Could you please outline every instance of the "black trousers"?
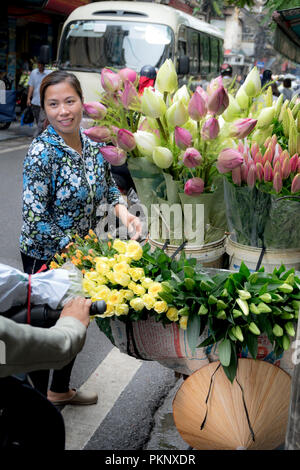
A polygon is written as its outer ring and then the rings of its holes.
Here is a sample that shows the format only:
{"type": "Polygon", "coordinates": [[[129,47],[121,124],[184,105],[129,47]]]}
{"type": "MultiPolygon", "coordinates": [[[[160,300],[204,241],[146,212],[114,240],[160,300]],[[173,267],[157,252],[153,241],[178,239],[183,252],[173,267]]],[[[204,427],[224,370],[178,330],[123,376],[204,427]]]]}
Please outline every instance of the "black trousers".
{"type": "MultiPolygon", "coordinates": [[[[69,386],[72,369],[76,358],[74,358],[71,362],[59,370],[54,370],[50,387],[50,390],[57,393],[64,393],[69,391],[69,386]]],[[[41,370],[39,371],[33,371],[28,374],[34,385],[37,390],[41,393],[47,396],[48,387],[49,383],[50,371],[48,370],[41,370]]],[[[36,273],[44,264],[48,265],[46,261],[34,258],[31,257],[21,252],[24,273],[32,274],[36,273]]]]}

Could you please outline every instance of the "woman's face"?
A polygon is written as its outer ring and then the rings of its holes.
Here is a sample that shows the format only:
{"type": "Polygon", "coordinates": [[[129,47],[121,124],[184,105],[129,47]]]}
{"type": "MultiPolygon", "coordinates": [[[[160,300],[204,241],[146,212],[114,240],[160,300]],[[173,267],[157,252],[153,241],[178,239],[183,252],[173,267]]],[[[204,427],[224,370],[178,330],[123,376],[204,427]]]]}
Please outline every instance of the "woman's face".
{"type": "Polygon", "coordinates": [[[67,80],[58,84],[49,86],[45,91],[44,108],[46,114],[49,122],[59,135],[63,137],[66,135],[78,134],[83,111],[82,101],[74,88],[67,80]]]}

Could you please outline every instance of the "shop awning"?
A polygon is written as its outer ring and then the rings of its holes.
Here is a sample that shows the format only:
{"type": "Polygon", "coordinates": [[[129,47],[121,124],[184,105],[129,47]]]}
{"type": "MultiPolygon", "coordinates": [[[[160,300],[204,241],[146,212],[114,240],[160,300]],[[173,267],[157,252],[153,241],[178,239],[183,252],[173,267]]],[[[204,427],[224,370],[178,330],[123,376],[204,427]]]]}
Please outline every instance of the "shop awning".
{"type": "Polygon", "coordinates": [[[289,59],[297,63],[300,63],[300,7],[288,9],[285,10],[275,11],[272,16],[273,21],[276,23],[276,27],[274,41],[274,48],[279,52],[289,59]]]}

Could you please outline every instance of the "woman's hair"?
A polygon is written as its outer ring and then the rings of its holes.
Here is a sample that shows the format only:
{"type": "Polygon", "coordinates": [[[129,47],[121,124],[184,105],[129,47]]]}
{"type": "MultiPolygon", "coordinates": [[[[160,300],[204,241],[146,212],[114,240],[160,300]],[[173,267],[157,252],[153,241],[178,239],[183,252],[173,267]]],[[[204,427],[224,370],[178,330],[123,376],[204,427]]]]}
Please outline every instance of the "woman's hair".
{"type": "Polygon", "coordinates": [[[75,75],[71,73],[62,70],[58,70],[52,72],[43,79],[40,86],[40,100],[42,109],[44,109],[45,94],[48,87],[54,85],[64,82],[68,82],[72,86],[82,102],[83,102],[83,94],[81,86],[79,81],[75,75]]]}

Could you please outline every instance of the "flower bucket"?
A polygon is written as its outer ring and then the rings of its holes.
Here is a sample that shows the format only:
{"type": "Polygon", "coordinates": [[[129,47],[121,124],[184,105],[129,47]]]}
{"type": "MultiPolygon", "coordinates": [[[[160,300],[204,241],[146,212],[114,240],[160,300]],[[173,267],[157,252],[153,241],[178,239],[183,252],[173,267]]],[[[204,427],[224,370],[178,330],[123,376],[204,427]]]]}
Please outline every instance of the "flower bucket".
{"type": "MultiPolygon", "coordinates": [[[[224,237],[214,242],[201,245],[202,246],[188,245],[184,246],[185,255],[190,258],[196,258],[200,264],[201,264],[205,267],[218,268],[222,268],[225,251],[225,247],[226,235],[224,237]]],[[[178,250],[178,246],[174,245],[167,245],[165,249],[166,254],[170,256],[174,255],[177,250],[178,250]]],[[[150,244],[153,248],[157,247],[161,249],[163,248],[164,244],[155,240],[149,239],[150,244]]],[[[181,251],[180,251],[176,255],[179,259],[181,251]]]]}
{"type": "MultiPolygon", "coordinates": [[[[246,264],[250,271],[255,271],[262,252],[261,248],[254,247],[240,244],[232,240],[231,236],[227,238],[225,250],[229,257],[229,269],[239,271],[242,260],[246,264]]],[[[300,247],[298,250],[288,249],[266,249],[263,255],[260,266],[264,266],[266,272],[273,272],[274,268],[278,268],[282,263],[287,269],[295,268],[296,270],[300,270],[300,247]]]]}

